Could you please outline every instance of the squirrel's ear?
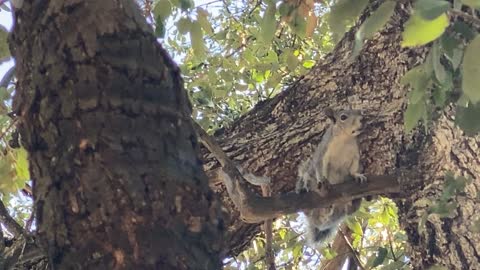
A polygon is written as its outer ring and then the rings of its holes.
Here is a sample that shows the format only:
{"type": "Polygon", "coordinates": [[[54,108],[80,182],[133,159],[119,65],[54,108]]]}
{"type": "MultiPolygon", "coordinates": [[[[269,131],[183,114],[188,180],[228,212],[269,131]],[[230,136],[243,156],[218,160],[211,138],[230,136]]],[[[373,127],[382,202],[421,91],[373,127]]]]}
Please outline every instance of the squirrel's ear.
{"type": "Polygon", "coordinates": [[[335,117],[335,113],[333,109],[331,107],[327,107],[325,110],[325,112],[326,116],[330,119],[335,123],[336,121],[335,117]]]}

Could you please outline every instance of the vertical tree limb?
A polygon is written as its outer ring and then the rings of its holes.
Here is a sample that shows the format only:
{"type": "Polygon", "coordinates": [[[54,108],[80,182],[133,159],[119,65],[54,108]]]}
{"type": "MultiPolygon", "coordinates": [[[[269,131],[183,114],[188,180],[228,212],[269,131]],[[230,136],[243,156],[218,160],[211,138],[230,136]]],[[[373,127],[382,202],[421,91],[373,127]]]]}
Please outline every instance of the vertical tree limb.
{"type": "MultiPolygon", "coordinates": [[[[273,219],[269,219],[264,222],[263,227],[265,235],[266,244],[265,245],[265,262],[268,270],[274,270],[276,269],[275,262],[275,254],[273,248],[273,219]]],[[[271,189],[269,184],[263,184],[262,186],[261,184],[262,191],[262,195],[265,197],[270,197],[271,195],[271,189]]]]}

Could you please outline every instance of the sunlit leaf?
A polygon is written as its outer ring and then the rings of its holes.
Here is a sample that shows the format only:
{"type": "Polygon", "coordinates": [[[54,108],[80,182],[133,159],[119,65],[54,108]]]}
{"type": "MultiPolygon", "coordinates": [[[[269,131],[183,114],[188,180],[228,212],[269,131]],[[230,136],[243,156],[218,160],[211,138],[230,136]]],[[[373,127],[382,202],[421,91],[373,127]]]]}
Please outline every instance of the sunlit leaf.
{"type": "Polygon", "coordinates": [[[197,18],[202,28],[207,34],[212,35],[213,33],[213,29],[208,19],[208,12],[202,8],[201,7],[197,7],[197,14],[198,14],[197,18]]]}
{"type": "Polygon", "coordinates": [[[160,1],[156,2],[152,11],[157,21],[159,20],[163,23],[165,23],[165,20],[171,15],[172,11],[172,5],[170,1],[171,0],[158,0],[160,1]]]}
{"type": "Polygon", "coordinates": [[[315,64],[316,62],[313,60],[308,60],[304,62],[303,61],[303,66],[306,68],[312,68],[315,64]]]}
{"type": "Polygon", "coordinates": [[[192,47],[193,50],[196,58],[201,59],[205,58],[206,54],[206,49],[203,38],[203,35],[200,23],[197,21],[195,21],[191,23],[190,36],[192,47]]]}
{"type": "Polygon", "coordinates": [[[187,17],[182,17],[184,18],[180,18],[178,22],[176,23],[177,29],[180,34],[185,34],[191,31],[192,25],[192,21],[187,17]]]}
{"type": "Polygon", "coordinates": [[[401,45],[404,47],[408,47],[419,46],[424,45],[436,39],[442,35],[449,23],[448,16],[445,14],[439,15],[436,19],[428,21],[424,19],[417,14],[413,14],[405,24],[405,29],[402,35],[403,39],[401,45]]]}
{"type": "Polygon", "coordinates": [[[16,175],[20,181],[24,182],[30,179],[29,171],[29,167],[28,162],[26,149],[21,148],[14,150],[15,154],[15,163],[16,175]]]}

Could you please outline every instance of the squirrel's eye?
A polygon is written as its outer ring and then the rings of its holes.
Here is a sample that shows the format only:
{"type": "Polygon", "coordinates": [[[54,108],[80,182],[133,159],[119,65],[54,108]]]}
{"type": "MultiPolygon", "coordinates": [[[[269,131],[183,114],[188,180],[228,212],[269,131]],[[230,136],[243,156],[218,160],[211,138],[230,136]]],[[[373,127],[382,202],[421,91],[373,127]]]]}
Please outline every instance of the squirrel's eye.
{"type": "Polygon", "coordinates": [[[347,115],[343,114],[340,116],[340,118],[343,122],[344,121],[348,118],[347,115]]]}

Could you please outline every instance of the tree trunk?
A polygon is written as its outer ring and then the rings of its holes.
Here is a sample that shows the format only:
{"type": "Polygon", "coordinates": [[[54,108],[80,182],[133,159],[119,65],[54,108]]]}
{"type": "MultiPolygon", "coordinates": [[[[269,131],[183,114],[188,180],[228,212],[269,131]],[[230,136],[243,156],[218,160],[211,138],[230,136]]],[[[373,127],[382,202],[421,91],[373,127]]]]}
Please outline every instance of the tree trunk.
{"type": "MultiPolygon", "coordinates": [[[[480,137],[468,138],[453,123],[454,110],[450,106],[440,113],[439,118],[426,134],[422,127],[409,134],[404,133],[403,114],[406,107],[408,88],[401,85],[400,80],[406,71],[424,60],[428,48],[405,49],[400,47],[401,35],[404,23],[410,14],[410,1],[399,1],[394,15],[387,26],[364,45],[361,55],[353,61],[350,57],[353,46],[356,27],[346,34],[342,41],[306,75],[276,97],[260,104],[229,127],[216,133],[217,139],[230,157],[255,174],[272,177],[273,194],[292,190],[296,181],[298,164],[312,153],[313,148],[319,141],[326,126],[326,118],[323,112],[327,106],[338,108],[350,106],[361,109],[368,115],[366,132],[361,136],[362,162],[368,174],[392,174],[404,168],[415,172],[420,183],[411,184],[405,183],[405,193],[399,201],[401,226],[406,229],[413,257],[411,263],[415,269],[425,269],[434,264],[444,265],[449,269],[469,269],[480,264],[480,235],[473,232],[480,206],[476,195],[479,188],[480,161],[477,154],[480,141],[480,137]],[[421,198],[437,199],[443,186],[443,177],[447,171],[475,178],[474,182],[468,185],[464,194],[456,197],[459,202],[455,217],[440,219],[431,216],[426,223],[427,230],[425,235],[419,235],[417,231],[418,222],[423,212],[414,203],[421,198]]],[[[258,225],[245,224],[240,221],[221,184],[212,181],[214,188],[223,195],[224,202],[230,206],[233,217],[228,224],[228,232],[226,236],[226,250],[232,254],[236,254],[245,248],[259,229],[258,225]]],[[[205,169],[211,178],[215,177],[218,165],[213,156],[204,150],[205,169]]],[[[361,22],[377,7],[380,1],[373,1],[361,18],[361,22]]]]}
{"type": "Polygon", "coordinates": [[[198,158],[198,144],[189,118],[191,110],[178,69],[158,43],[133,1],[69,1],[53,0],[49,1],[24,1],[22,7],[15,10],[15,26],[11,40],[11,47],[16,60],[18,81],[14,104],[14,110],[20,120],[19,129],[24,147],[29,153],[31,176],[34,182],[34,200],[39,238],[47,251],[52,269],[220,269],[219,252],[221,248],[222,225],[217,198],[210,189],[198,158]]]}

